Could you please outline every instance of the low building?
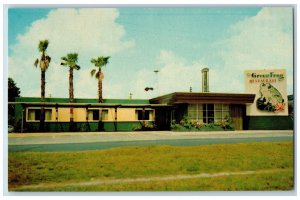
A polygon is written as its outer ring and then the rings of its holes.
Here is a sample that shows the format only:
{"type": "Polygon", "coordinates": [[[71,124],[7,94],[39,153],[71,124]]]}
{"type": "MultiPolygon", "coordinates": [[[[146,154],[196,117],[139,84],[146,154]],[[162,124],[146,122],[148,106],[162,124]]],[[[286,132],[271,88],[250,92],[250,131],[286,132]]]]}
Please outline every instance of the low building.
{"type": "Polygon", "coordinates": [[[135,99],[104,99],[104,103],[98,103],[96,99],[75,99],[73,103],[69,103],[69,99],[65,98],[46,98],[45,102],[41,103],[40,98],[20,97],[13,103],[15,106],[15,119],[22,132],[27,131],[33,132],[40,131],[40,120],[41,108],[44,109],[45,116],[44,131],[57,132],[70,131],[70,107],[73,107],[75,131],[126,131],[139,130],[152,125],[155,124],[155,108],[169,107],[167,105],[159,104],[150,104],[149,100],[135,99]]]}
{"type": "Polygon", "coordinates": [[[255,94],[212,93],[177,92],[147,100],[137,99],[104,99],[103,103],[97,103],[97,99],[77,99],[71,104],[67,98],[46,98],[45,102],[41,103],[40,98],[18,97],[14,103],[15,107],[15,117],[17,125],[22,132],[36,132],[40,131],[40,120],[41,106],[45,111],[45,126],[44,131],[49,132],[59,132],[70,131],[70,107],[74,108],[74,117],[75,131],[121,131],[144,130],[150,129],[155,127],[155,130],[170,130],[171,124],[174,120],[178,122],[186,116],[192,121],[197,121],[200,123],[212,123],[227,119],[231,119],[235,130],[282,130],[293,129],[293,119],[289,116],[247,116],[246,111],[246,107],[254,103],[255,94]]]}
{"type": "Polygon", "coordinates": [[[160,124],[162,120],[166,121],[167,117],[171,119],[166,123],[173,120],[180,121],[186,115],[190,120],[194,121],[198,121],[200,123],[211,123],[216,122],[227,119],[232,119],[233,124],[236,130],[243,130],[245,126],[243,125],[247,122],[244,121],[246,114],[246,104],[252,104],[255,96],[254,94],[243,94],[221,93],[193,93],[178,92],[158,97],[150,100],[151,104],[166,104],[172,107],[172,110],[170,114],[166,112],[158,112],[156,122],[160,124]]]}
{"type": "Polygon", "coordinates": [[[209,69],[205,67],[202,71],[202,92],[177,92],[150,99],[104,99],[104,103],[98,103],[98,99],[76,99],[71,104],[67,98],[46,98],[45,102],[41,102],[40,98],[21,97],[10,103],[15,105],[15,118],[16,126],[21,132],[26,131],[30,132],[41,131],[61,132],[68,131],[121,131],[144,130],[170,130],[172,122],[179,123],[182,119],[187,118],[191,121],[201,124],[206,124],[217,123],[226,120],[231,122],[235,130],[292,130],[294,125],[293,120],[293,101],[288,101],[286,93],[286,74],[285,70],[249,70],[245,71],[245,84],[247,93],[214,93],[209,91],[209,69]],[[45,114],[45,122],[40,124],[40,116],[42,107],[45,114]],[[70,123],[70,108],[74,109],[74,123],[70,123]]]}

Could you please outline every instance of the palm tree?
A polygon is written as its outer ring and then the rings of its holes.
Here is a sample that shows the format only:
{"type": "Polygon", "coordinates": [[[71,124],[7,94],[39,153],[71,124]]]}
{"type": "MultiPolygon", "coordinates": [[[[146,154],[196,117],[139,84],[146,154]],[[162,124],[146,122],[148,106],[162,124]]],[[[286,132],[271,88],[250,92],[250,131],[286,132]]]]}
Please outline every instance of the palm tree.
{"type": "MultiPolygon", "coordinates": [[[[69,67],[69,95],[70,103],[73,103],[74,101],[74,96],[73,79],[73,70],[79,70],[80,68],[81,67],[77,65],[78,59],[78,54],[76,53],[70,53],[66,56],[61,58],[61,61],[62,59],[61,65],[69,67]]],[[[73,107],[71,104],[70,109],[70,127],[72,131],[74,128],[74,120],[73,107]]]]}
{"type": "MultiPolygon", "coordinates": [[[[40,60],[38,59],[35,60],[34,65],[36,67],[39,65],[41,72],[41,102],[45,102],[45,73],[48,68],[51,61],[51,57],[46,54],[46,50],[49,44],[49,41],[47,40],[41,40],[43,41],[39,41],[38,49],[41,53],[41,57],[40,60]]],[[[40,120],[40,130],[43,131],[44,129],[44,122],[45,118],[44,113],[44,107],[41,107],[40,120]]]]}
{"type": "Polygon", "coordinates": [[[95,76],[98,80],[98,101],[99,103],[103,103],[102,92],[102,84],[103,74],[101,70],[101,68],[107,64],[110,57],[105,57],[101,56],[96,59],[91,59],[91,63],[92,63],[98,68],[98,72],[96,69],[91,70],[91,72],[90,72],[92,77],[95,76]]]}

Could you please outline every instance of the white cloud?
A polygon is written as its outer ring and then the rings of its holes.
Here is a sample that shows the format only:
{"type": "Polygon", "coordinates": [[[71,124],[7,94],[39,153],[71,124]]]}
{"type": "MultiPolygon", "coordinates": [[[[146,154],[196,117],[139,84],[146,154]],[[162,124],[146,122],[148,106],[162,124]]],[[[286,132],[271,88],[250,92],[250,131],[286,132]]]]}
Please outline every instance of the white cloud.
{"type": "Polygon", "coordinates": [[[74,73],[75,98],[89,97],[93,97],[97,98],[97,87],[94,86],[94,81],[90,77],[89,72],[92,67],[90,59],[100,55],[107,56],[111,56],[125,49],[132,47],[134,44],[134,40],[124,40],[125,32],[124,28],[115,21],[119,15],[118,10],[114,9],[91,9],[57,9],[50,11],[47,17],[33,22],[26,33],[19,35],[15,45],[10,47],[12,52],[9,58],[9,74],[17,83],[21,88],[22,96],[40,96],[40,70],[33,67],[34,60],[40,56],[37,46],[40,40],[49,39],[49,45],[47,51],[52,58],[49,69],[46,74],[46,97],[50,94],[54,97],[68,97],[68,69],[64,69],[59,65],[61,57],[69,53],[75,52],[79,54],[79,64],[81,67],[80,73],[76,71],[74,73]]]}
{"type": "Polygon", "coordinates": [[[264,8],[255,16],[246,19],[232,26],[230,31],[231,37],[224,41],[218,42],[221,56],[225,65],[219,67],[213,76],[212,83],[214,90],[221,91],[235,91],[244,92],[242,72],[247,69],[287,69],[288,80],[288,94],[292,93],[293,63],[293,39],[292,8],[279,8],[273,7],[269,8],[264,8]]]}
{"type": "MultiPolygon", "coordinates": [[[[244,81],[243,72],[247,69],[278,68],[286,68],[288,73],[288,95],[292,92],[293,55],[292,12],[291,8],[283,8],[273,7],[271,8],[264,8],[255,16],[247,18],[232,26],[226,40],[217,41],[212,45],[215,51],[211,51],[211,56],[199,59],[193,61],[186,59],[170,50],[161,50],[154,65],[151,63],[129,77],[121,77],[117,80],[110,80],[110,67],[104,69],[103,94],[104,98],[127,98],[130,92],[133,93],[133,98],[149,98],[173,92],[183,91],[188,92],[191,86],[194,92],[201,92],[201,69],[207,66],[210,70],[210,92],[244,92],[244,81]],[[145,92],[144,87],[154,87],[154,91],[145,92]],[[134,85],[128,86],[130,80],[136,80],[134,85]],[[159,74],[154,74],[153,69],[159,69],[159,74]]],[[[31,25],[26,33],[18,37],[18,43],[12,47],[12,53],[9,59],[9,75],[21,86],[22,96],[40,96],[40,70],[33,68],[33,61],[40,56],[37,48],[38,40],[49,39],[50,43],[47,51],[52,58],[51,64],[46,74],[46,97],[50,94],[54,97],[68,97],[68,69],[60,66],[60,58],[68,53],[73,52],[79,53],[79,59],[80,71],[74,71],[75,98],[97,98],[97,80],[90,78],[89,70],[93,67],[89,59],[101,55],[113,55],[135,45],[133,40],[124,40],[125,32],[124,28],[116,22],[119,12],[115,9],[57,9],[50,12],[46,18],[38,20],[31,25]]]]}
{"type": "Polygon", "coordinates": [[[201,86],[201,68],[207,67],[199,62],[195,62],[191,64],[187,64],[185,60],[171,51],[165,50],[161,50],[161,51],[157,59],[157,62],[160,67],[156,66],[159,70],[158,74],[154,73],[153,69],[149,68],[144,69],[140,70],[137,74],[136,80],[136,84],[133,94],[134,92],[135,97],[145,97],[149,98],[174,92],[189,92],[191,86],[194,93],[195,92],[200,92],[201,86]],[[146,86],[155,88],[153,92],[151,91],[145,92],[143,88],[146,86]]]}
{"type": "Polygon", "coordinates": [[[202,61],[202,57],[190,64],[183,58],[179,55],[175,55],[171,50],[162,50],[158,58],[156,67],[160,69],[158,81],[155,79],[155,75],[151,69],[144,69],[139,72],[136,78],[137,82],[134,92],[137,96],[145,96],[145,92],[140,89],[142,85],[152,84],[154,86],[159,88],[159,92],[148,93],[146,97],[153,97],[173,92],[188,92],[191,85],[193,92],[201,92],[201,69],[205,67],[209,67],[210,85],[210,92],[229,92],[244,93],[244,70],[255,69],[269,69],[274,68],[280,69],[282,68],[287,69],[288,81],[288,94],[292,94],[293,57],[292,8],[279,8],[273,7],[271,8],[264,8],[255,16],[247,18],[232,26],[229,32],[229,37],[225,40],[221,41],[217,41],[212,45],[218,49],[215,51],[211,51],[211,56],[206,57],[207,63],[202,61]],[[207,62],[211,63],[215,63],[215,65],[208,65],[207,62]],[[219,57],[220,60],[211,60],[219,57]]]}

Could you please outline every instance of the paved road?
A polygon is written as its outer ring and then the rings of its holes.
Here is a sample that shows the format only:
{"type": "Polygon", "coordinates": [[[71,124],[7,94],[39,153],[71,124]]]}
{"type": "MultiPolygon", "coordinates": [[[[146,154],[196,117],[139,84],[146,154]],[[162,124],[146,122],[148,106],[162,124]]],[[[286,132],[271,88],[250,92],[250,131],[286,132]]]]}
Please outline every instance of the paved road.
{"type": "Polygon", "coordinates": [[[140,146],[163,145],[188,146],[192,146],[208,144],[221,144],[230,143],[253,142],[285,141],[293,141],[293,131],[235,131],[213,132],[179,132],[161,131],[159,132],[136,132],[92,133],[45,133],[23,134],[9,134],[9,151],[67,151],[90,150],[103,149],[126,146],[140,146]]]}

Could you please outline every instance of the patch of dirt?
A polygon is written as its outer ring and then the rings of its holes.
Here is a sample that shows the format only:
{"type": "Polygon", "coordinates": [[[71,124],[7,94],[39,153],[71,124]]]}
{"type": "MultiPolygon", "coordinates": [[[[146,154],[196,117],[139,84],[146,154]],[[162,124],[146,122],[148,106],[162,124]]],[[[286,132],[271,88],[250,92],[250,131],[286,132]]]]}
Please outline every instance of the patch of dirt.
{"type": "Polygon", "coordinates": [[[74,182],[70,182],[48,183],[43,183],[35,185],[27,185],[19,187],[14,188],[10,188],[17,191],[22,189],[23,190],[36,188],[49,188],[60,187],[81,186],[88,186],[97,185],[123,183],[141,182],[156,181],[174,180],[183,179],[203,178],[212,177],[217,177],[226,176],[241,175],[260,174],[276,172],[290,170],[288,169],[268,169],[266,170],[249,171],[229,172],[223,172],[208,174],[210,173],[204,173],[189,175],[173,175],[169,176],[149,177],[134,178],[114,179],[94,179],[94,178],[89,181],[74,182]]]}

